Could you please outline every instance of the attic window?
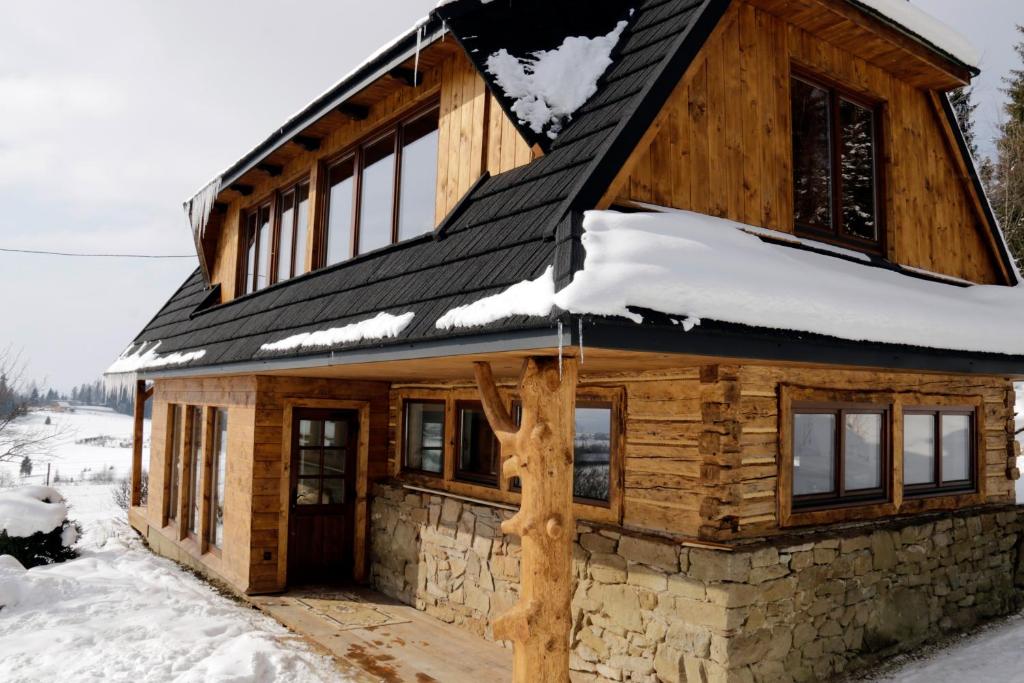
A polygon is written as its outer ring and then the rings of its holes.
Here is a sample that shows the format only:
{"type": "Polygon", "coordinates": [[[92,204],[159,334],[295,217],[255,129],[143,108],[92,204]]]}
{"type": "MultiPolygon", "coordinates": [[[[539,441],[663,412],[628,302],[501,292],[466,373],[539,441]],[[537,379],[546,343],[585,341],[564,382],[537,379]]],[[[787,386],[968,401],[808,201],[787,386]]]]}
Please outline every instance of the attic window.
{"type": "Polygon", "coordinates": [[[882,232],[880,223],[878,151],[879,107],[850,94],[802,76],[794,76],[791,81],[794,190],[794,217],[797,233],[866,251],[880,252],[882,232]]]}
{"type": "Polygon", "coordinates": [[[430,231],[434,228],[437,170],[439,109],[435,106],[404,120],[344,154],[327,166],[326,183],[327,210],[322,230],[321,264],[330,265],[430,231]]]}

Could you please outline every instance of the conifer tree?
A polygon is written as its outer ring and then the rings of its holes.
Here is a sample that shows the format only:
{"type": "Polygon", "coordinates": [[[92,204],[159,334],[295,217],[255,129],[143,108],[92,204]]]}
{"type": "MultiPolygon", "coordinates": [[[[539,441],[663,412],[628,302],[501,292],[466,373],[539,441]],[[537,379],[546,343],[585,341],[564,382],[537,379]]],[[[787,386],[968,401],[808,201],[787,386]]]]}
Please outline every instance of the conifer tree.
{"type": "Polygon", "coordinates": [[[978,106],[973,100],[973,87],[962,87],[954,90],[948,95],[961,130],[972,155],[977,159],[978,149],[976,139],[974,115],[978,106]]]}
{"type": "MultiPolygon", "coordinates": [[[[996,158],[983,166],[982,174],[994,212],[999,220],[1011,251],[1019,264],[1024,254],[1024,38],[1014,47],[1022,62],[1022,68],[1011,70],[1010,75],[1004,78],[1005,90],[1008,100],[1004,107],[1006,119],[999,127],[999,136],[996,141],[996,158]]],[[[1024,35],[1024,26],[1018,26],[1018,31],[1024,35]]]]}

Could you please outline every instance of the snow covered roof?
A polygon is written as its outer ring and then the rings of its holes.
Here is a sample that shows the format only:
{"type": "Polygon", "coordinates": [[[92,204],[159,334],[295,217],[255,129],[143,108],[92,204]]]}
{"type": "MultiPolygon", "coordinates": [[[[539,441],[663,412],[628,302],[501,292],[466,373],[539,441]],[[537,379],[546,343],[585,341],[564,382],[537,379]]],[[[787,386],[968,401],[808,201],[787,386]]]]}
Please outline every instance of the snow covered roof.
{"type": "MultiPolygon", "coordinates": [[[[627,214],[613,211],[589,211],[584,217],[585,264],[568,286],[555,293],[552,288],[533,286],[532,292],[552,292],[546,308],[557,307],[570,313],[625,317],[641,324],[644,309],[697,320],[712,320],[754,327],[810,333],[849,340],[959,351],[1024,356],[1024,288],[988,285],[962,286],[940,282],[818,252],[774,243],[761,238],[767,232],[720,218],[684,211],[627,214]]],[[[490,322],[503,316],[485,301],[474,303],[481,322],[490,322]]],[[[543,301],[534,301],[535,308],[543,310],[543,301]]],[[[508,315],[519,312],[509,305],[508,315]]]]}
{"type": "Polygon", "coordinates": [[[910,0],[848,0],[853,4],[908,32],[939,51],[969,67],[976,70],[980,67],[980,53],[962,34],[921,9],[910,0]]]}
{"type": "MultiPolygon", "coordinates": [[[[549,122],[537,133],[524,123],[520,128],[544,143],[547,152],[525,166],[478,181],[433,235],[423,235],[212,307],[202,274],[196,270],[137,337],[132,355],[143,355],[160,343],[158,358],[176,361],[137,369],[146,376],[335,364],[466,351],[468,343],[489,348],[547,348],[562,339],[558,324],[570,315],[585,315],[593,331],[616,329],[629,338],[629,348],[653,350],[651,341],[667,330],[675,336],[661,350],[722,354],[715,331],[736,325],[744,357],[779,357],[749,355],[752,330],[787,330],[769,342],[772,349],[795,349],[811,334],[853,345],[857,357],[846,362],[863,364],[869,346],[885,366],[899,353],[884,345],[923,343],[908,331],[887,337],[867,322],[853,335],[835,319],[821,318],[812,329],[799,318],[745,319],[739,306],[705,310],[690,299],[685,310],[654,299],[657,287],[631,301],[613,287],[597,302],[597,287],[582,289],[600,262],[602,218],[588,218],[585,242],[583,213],[597,205],[730,4],[711,0],[592,0],[587,12],[563,11],[577,0],[521,0],[485,4],[486,12],[459,14],[466,6],[481,7],[479,0],[458,0],[442,7],[450,30],[483,72],[488,58],[503,49],[518,59],[557,49],[570,37],[614,37],[610,63],[593,82],[597,90],[559,122],[560,131],[551,139],[549,122]],[[693,350],[701,338],[707,351],[693,350]]],[[[1016,356],[978,357],[986,348],[973,338],[933,343],[930,348],[960,349],[915,356],[916,368],[932,369],[939,353],[969,370],[1024,367],[1016,356]]],[[[733,227],[724,228],[739,235],[741,251],[770,247],[733,227]]],[[[895,289],[913,280],[908,274],[886,273],[895,289]]],[[[838,259],[820,256],[820,268],[851,267],[838,259]]],[[[1009,259],[994,219],[990,219],[1003,262],[1009,259]]],[[[601,275],[628,265],[607,257],[601,275]]],[[[952,286],[926,283],[944,294],[962,291],[952,286]]],[[[509,111],[516,101],[500,93],[498,98],[509,111]]],[[[883,270],[853,263],[874,276],[883,270]]]]}

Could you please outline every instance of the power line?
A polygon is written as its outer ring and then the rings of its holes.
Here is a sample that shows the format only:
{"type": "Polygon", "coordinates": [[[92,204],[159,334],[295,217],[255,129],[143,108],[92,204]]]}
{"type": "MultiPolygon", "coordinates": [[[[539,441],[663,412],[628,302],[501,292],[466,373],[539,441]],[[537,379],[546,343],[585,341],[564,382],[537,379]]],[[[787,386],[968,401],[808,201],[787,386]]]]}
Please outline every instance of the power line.
{"type": "Polygon", "coordinates": [[[7,248],[0,247],[0,252],[21,254],[42,255],[68,257],[93,258],[124,258],[147,259],[171,259],[196,258],[195,254],[185,255],[158,255],[136,254],[94,253],[78,253],[23,249],[7,248]]]}

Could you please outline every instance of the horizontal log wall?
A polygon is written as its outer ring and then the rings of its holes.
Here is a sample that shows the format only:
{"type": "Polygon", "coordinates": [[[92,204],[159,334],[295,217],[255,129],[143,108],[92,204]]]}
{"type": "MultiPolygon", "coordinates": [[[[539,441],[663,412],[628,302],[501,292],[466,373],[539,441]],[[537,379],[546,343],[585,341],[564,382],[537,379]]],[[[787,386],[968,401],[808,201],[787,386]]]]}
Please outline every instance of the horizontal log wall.
{"type": "MultiPolygon", "coordinates": [[[[610,510],[577,505],[579,518],[696,539],[723,541],[781,533],[778,511],[779,441],[779,389],[783,383],[824,389],[982,397],[985,407],[984,493],[987,502],[1008,502],[1013,500],[1013,482],[1006,477],[1007,459],[1012,447],[1013,385],[1005,378],[952,376],[889,372],[752,365],[704,365],[661,371],[583,377],[580,382],[580,392],[595,388],[624,390],[621,495],[610,510]]],[[[407,483],[503,504],[518,504],[516,492],[401,473],[400,413],[403,397],[472,399],[471,387],[436,385],[404,386],[391,391],[388,452],[390,470],[407,483]]],[[[936,497],[928,507],[951,507],[963,502],[936,497]]],[[[454,418],[448,416],[447,437],[454,453],[454,418]]]]}
{"type": "Polygon", "coordinates": [[[660,128],[648,146],[637,149],[616,186],[618,201],[638,201],[686,209],[790,233],[794,232],[789,78],[792,63],[859,93],[886,102],[883,127],[886,223],[890,261],[983,283],[1001,282],[992,244],[952,153],[946,132],[929,93],[769,13],[745,3],[734,3],[666,104],[657,124],[660,128]]]}

